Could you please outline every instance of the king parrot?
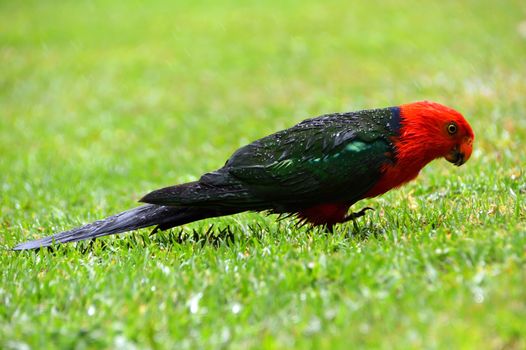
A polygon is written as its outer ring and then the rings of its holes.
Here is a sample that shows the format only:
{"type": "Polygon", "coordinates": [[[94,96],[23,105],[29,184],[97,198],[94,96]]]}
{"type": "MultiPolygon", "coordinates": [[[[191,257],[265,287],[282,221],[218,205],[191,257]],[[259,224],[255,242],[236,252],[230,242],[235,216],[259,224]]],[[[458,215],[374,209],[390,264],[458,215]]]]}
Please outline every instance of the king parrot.
{"type": "Polygon", "coordinates": [[[156,232],[199,220],[250,211],[291,215],[314,226],[324,226],[331,232],[334,225],[363,216],[369,207],[355,213],[348,213],[350,207],[361,199],[375,197],[415,179],[422,168],[431,161],[442,157],[459,167],[471,157],[474,134],[469,124],[460,113],[451,108],[435,102],[421,101],[393,107],[329,114],[305,120],[292,127],[257,140],[237,150],[220,169],[202,175],[200,180],[155,190],[139,200],[147,204],[71,230],[17,245],[14,250],[36,249],[58,243],[72,242],[154,226],[156,232]]]}

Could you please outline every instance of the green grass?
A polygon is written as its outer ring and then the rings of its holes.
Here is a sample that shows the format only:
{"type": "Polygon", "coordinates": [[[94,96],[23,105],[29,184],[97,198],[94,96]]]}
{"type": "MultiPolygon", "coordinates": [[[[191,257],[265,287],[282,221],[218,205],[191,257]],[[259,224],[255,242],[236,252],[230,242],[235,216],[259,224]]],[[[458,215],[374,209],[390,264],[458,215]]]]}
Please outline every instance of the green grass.
{"type": "Polygon", "coordinates": [[[85,348],[299,348],[423,348],[524,349],[526,345],[526,100],[526,7],[523,1],[360,1],[198,2],[80,1],[2,1],[0,9],[0,349],[85,348]],[[135,206],[138,198],[156,188],[195,179],[204,172],[218,168],[237,147],[306,118],[328,112],[394,105],[422,99],[436,100],[461,110],[474,127],[476,138],[474,157],[461,169],[439,160],[427,167],[415,183],[366,203],[378,209],[360,221],[358,231],[351,225],[340,226],[333,235],[305,228],[296,229],[292,221],[275,222],[275,217],[247,214],[200,222],[150,238],[147,230],[49,251],[15,253],[8,249],[17,243],[73,227],[135,206]],[[179,233],[187,238],[177,244],[179,233]]]}

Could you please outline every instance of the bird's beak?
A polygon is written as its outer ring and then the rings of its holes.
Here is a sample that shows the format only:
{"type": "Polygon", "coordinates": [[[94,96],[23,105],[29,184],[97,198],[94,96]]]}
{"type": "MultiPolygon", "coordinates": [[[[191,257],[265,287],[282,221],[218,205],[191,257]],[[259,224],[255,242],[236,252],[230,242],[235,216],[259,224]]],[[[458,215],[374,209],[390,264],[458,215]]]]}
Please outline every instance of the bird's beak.
{"type": "Polygon", "coordinates": [[[472,151],[472,138],[465,138],[461,144],[456,146],[445,156],[446,160],[452,163],[457,166],[461,166],[470,158],[472,151]]]}
{"type": "Polygon", "coordinates": [[[451,162],[452,163],[457,166],[460,166],[465,163],[466,159],[465,160],[465,155],[457,149],[455,149],[451,152],[445,157],[447,161],[451,162]]]}

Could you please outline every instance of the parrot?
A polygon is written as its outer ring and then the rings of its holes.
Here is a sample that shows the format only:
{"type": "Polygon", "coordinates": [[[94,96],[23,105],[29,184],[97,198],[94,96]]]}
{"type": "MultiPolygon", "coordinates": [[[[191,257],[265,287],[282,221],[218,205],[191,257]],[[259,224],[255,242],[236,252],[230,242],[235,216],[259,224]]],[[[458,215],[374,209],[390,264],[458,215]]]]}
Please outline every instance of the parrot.
{"type": "Polygon", "coordinates": [[[15,245],[14,250],[36,249],[62,243],[73,242],[136,230],[153,226],[153,233],[204,219],[225,216],[249,211],[292,216],[299,222],[323,227],[331,233],[335,225],[362,217],[372,208],[368,207],[356,212],[348,212],[354,204],[363,199],[376,197],[413,180],[428,163],[437,158],[443,158],[457,166],[464,164],[472,154],[474,135],[472,128],[460,112],[442,104],[430,101],[419,101],[391,107],[327,114],[305,120],[289,128],[259,139],[236,150],[221,168],[204,174],[196,181],[171,186],[152,191],[139,200],[143,205],[86,225],[39,239],[15,245]]]}

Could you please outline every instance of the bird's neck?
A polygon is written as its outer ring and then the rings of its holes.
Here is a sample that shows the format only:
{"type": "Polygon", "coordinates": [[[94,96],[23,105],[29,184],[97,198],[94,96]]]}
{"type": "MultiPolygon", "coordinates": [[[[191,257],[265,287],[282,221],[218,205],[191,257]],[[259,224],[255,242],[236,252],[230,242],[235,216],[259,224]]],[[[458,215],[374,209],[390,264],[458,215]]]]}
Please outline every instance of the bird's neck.
{"type": "Polygon", "coordinates": [[[391,162],[386,162],[382,167],[382,175],[380,179],[364,196],[364,198],[374,197],[382,194],[394,188],[401,186],[417,177],[422,168],[435,159],[443,156],[443,145],[435,141],[434,133],[441,131],[429,126],[429,122],[418,118],[412,118],[404,115],[404,112],[402,108],[402,121],[398,136],[393,138],[393,147],[395,151],[391,162]]]}

